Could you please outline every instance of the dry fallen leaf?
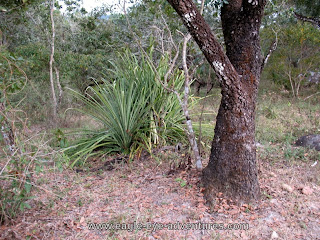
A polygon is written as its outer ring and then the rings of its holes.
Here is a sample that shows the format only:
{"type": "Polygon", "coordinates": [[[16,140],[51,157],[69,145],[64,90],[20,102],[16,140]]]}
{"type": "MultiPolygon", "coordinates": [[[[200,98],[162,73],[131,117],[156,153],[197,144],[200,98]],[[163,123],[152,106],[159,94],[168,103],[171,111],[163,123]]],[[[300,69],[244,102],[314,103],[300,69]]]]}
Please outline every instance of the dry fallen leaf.
{"type": "Polygon", "coordinates": [[[83,217],[81,217],[80,221],[80,225],[81,224],[85,222],[85,218],[83,217]]]}

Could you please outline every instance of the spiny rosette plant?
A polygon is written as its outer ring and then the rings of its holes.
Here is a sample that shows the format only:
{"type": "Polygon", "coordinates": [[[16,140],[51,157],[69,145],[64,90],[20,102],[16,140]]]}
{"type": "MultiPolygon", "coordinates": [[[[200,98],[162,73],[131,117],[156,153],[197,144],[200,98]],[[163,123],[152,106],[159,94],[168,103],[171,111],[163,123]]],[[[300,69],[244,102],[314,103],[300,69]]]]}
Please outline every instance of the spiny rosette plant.
{"type": "MultiPolygon", "coordinates": [[[[97,84],[87,89],[87,95],[83,95],[71,89],[72,94],[84,104],[84,108],[76,110],[89,116],[103,126],[97,130],[87,129],[83,129],[72,133],[80,136],[75,143],[64,150],[73,160],[71,166],[84,161],[90,156],[115,153],[120,153],[132,155],[138,150],[143,148],[151,150],[154,145],[162,145],[185,141],[185,134],[182,123],[184,119],[183,114],[176,95],[165,90],[159,81],[164,79],[169,67],[169,59],[166,55],[161,58],[156,69],[143,57],[137,57],[127,49],[124,53],[120,54],[118,59],[112,63],[113,67],[104,76],[112,76],[112,80],[107,80],[103,79],[103,84],[97,84]]],[[[178,68],[171,76],[167,84],[179,92],[184,84],[184,75],[178,68]]],[[[152,60],[152,51],[149,57],[152,60]]]]}

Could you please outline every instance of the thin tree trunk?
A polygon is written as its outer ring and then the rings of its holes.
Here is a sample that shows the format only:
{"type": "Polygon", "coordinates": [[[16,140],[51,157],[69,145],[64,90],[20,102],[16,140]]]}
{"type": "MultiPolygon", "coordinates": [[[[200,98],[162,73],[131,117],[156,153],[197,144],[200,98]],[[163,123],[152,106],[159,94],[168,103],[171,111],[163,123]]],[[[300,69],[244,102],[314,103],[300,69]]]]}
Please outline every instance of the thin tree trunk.
{"type": "Polygon", "coordinates": [[[184,37],[183,49],[182,51],[183,57],[182,55],[184,73],[185,75],[185,85],[183,102],[182,106],[185,117],[186,117],[187,133],[190,144],[193,151],[196,162],[196,167],[198,171],[202,171],[202,163],[197,143],[193,129],[191,119],[189,115],[188,104],[189,95],[190,87],[190,78],[189,71],[187,65],[187,44],[190,39],[191,39],[191,35],[189,33],[188,35],[184,37]]]}
{"type": "Polygon", "coordinates": [[[213,140],[209,164],[203,171],[203,181],[207,200],[214,201],[216,192],[222,192],[236,200],[249,202],[248,201],[259,199],[260,191],[257,175],[255,139],[255,112],[257,89],[260,78],[262,60],[259,35],[259,30],[266,0],[232,1],[223,6],[221,14],[225,42],[227,52],[225,53],[196,7],[192,0],[168,0],[182,19],[185,25],[219,78],[220,82],[222,98],[216,122],[215,135],[213,140]]]}
{"type": "Polygon", "coordinates": [[[4,45],[3,38],[3,33],[0,28],[0,46],[4,45]]]}
{"type": "Polygon", "coordinates": [[[9,149],[11,155],[13,155],[16,149],[15,143],[15,139],[13,131],[11,125],[7,120],[5,114],[5,105],[4,103],[0,103],[0,115],[2,115],[3,119],[2,119],[0,127],[1,127],[1,133],[3,137],[5,142],[9,149]]]}
{"type": "Polygon", "coordinates": [[[272,54],[276,49],[277,47],[278,41],[277,32],[276,35],[275,39],[270,46],[267,54],[264,58],[261,66],[261,71],[263,70],[267,63],[269,59],[272,54]]]}
{"type": "Polygon", "coordinates": [[[55,73],[56,73],[57,85],[59,90],[59,94],[58,99],[57,106],[58,108],[60,104],[61,104],[63,92],[62,87],[60,81],[60,76],[58,68],[55,66],[54,65],[55,73]]]}
{"type": "Polygon", "coordinates": [[[57,101],[54,84],[53,73],[54,54],[54,50],[55,32],[54,19],[53,15],[54,9],[54,0],[52,0],[51,4],[50,5],[50,13],[52,28],[51,47],[51,52],[49,66],[50,81],[51,87],[52,96],[53,104],[53,115],[54,121],[56,121],[57,115],[57,105],[58,107],[57,101]]]}

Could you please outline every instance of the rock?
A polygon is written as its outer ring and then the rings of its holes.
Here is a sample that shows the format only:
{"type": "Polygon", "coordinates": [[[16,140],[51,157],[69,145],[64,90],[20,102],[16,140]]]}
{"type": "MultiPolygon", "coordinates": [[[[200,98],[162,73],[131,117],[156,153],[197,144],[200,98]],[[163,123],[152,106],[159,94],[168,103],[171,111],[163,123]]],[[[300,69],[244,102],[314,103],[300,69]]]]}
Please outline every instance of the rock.
{"type": "Polygon", "coordinates": [[[319,84],[320,82],[320,72],[317,72],[309,71],[309,75],[310,74],[307,80],[308,83],[311,84],[319,84]]]}
{"type": "Polygon", "coordinates": [[[256,143],[256,147],[259,148],[264,148],[264,147],[261,143],[257,142],[256,143]]]}
{"type": "Polygon", "coordinates": [[[318,151],[320,151],[320,135],[306,135],[308,136],[303,136],[298,139],[295,144],[297,146],[301,146],[305,147],[314,148],[318,151]]]}
{"type": "Polygon", "coordinates": [[[282,184],[282,188],[287,191],[290,192],[294,191],[293,190],[293,187],[290,186],[286,184],[282,184]]]}
{"type": "Polygon", "coordinates": [[[273,231],[271,235],[271,239],[278,239],[279,237],[280,236],[276,233],[278,232],[273,231]]]}
{"type": "Polygon", "coordinates": [[[311,166],[311,167],[315,167],[317,165],[318,161],[315,161],[311,166]]]}
{"type": "Polygon", "coordinates": [[[271,199],[270,202],[270,203],[274,205],[279,206],[280,204],[278,200],[274,198],[275,199],[271,199]]]}
{"type": "Polygon", "coordinates": [[[276,179],[277,175],[273,172],[270,172],[270,176],[273,177],[275,177],[276,179]]]}
{"type": "Polygon", "coordinates": [[[302,193],[306,195],[311,195],[313,193],[313,189],[307,186],[306,186],[302,188],[302,193]]]}

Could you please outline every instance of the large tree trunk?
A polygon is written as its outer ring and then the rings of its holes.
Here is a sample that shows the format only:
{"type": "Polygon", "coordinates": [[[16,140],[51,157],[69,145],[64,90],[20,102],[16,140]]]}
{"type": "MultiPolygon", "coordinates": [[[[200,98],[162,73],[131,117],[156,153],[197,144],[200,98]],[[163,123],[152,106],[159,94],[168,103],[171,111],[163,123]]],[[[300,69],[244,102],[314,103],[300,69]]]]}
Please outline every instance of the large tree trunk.
{"type": "MultiPolygon", "coordinates": [[[[259,198],[259,186],[257,177],[256,158],[255,135],[255,110],[258,84],[260,79],[260,73],[262,61],[259,36],[259,31],[263,8],[252,4],[254,2],[250,0],[236,3],[232,2],[222,8],[221,17],[227,56],[238,73],[240,81],[236,84],[238,86],[229,94],[222,90],[222,99],[216,122],[215,135],[212,145],[211,154],[209,164],[205,170],[203,180],[207,188],[207,195],[212,196],[212,191],[218,190],[245,201],[259,198]]],[[[263,4],[261,0],[259,4],[263,4]]]]}
{"type": "Polygon", "coordinates": [[[227,51],[225,55],[222,47],[218,42],[205,21],[197,10],[192,0],[167,0],[181,17],[185,25],[220,79],[222,99],[217,118],[209,165],[203,170],[203,180],[207,200],[214,200],[216,192],[222,192],[226,195],[236,200],[248,202],[259,198],[260,193],[256,165],[255,130],[255,110],[258,85],[260,78],[262,59],[260,48],[259,30],[266,0],[230,0],[228,4],[223,6],[221,15],[224,37],[227,51]]]}

